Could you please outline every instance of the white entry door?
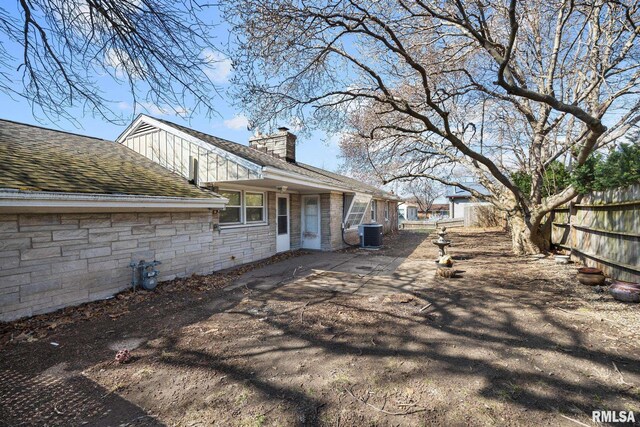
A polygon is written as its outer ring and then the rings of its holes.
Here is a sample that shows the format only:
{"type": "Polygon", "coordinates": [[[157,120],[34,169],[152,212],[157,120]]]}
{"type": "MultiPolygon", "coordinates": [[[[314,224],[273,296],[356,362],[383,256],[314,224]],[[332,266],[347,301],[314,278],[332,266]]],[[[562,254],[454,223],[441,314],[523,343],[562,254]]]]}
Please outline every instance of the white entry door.
{"type": "Polygon", "coordinates": [[[289,195],[285,194],[278,194],[276,197],[276,226],[277,230],[276,245],[276,252],[282,252],[290,250],[290,232],[289,209],[289,195]]]}
{"type": "Polygon", "coordinates": [[[301,236],[303,248],[312,249],[321,249],[321,239],[320,206],[320,201],[319,196],[315,195],[311,196],[302,196],[302,207],[301,211],[302,217],[301,236]]]}

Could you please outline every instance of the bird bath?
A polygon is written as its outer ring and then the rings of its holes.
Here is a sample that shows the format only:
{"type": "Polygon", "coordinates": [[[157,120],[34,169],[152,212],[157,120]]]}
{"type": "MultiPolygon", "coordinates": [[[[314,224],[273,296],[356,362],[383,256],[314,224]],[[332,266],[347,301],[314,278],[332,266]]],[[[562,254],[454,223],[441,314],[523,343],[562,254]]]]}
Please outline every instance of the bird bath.
{"type": "Polygon", "coordinates": [[[451,241],[446,239],[445,237],[447,234],[446,229],[447,228],[443,226],[437,233],[439,237],[437,240],[433,240],[432,243],[438,246],[439,250],[439,257],[445,256],[446,252],[445,248],[451,244],[451,241]]]}

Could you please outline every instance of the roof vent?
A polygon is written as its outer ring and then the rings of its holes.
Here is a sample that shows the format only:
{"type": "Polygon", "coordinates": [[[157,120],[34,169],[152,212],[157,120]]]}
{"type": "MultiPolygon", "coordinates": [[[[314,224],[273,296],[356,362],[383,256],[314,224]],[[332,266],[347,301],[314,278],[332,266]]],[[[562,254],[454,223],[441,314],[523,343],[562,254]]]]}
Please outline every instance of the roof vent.
{"type": "Polygon", "coordinates": [[[147,123],[142,122],[127,136],[131,137],[136,136],[147,133],[157,131],[159,130],[152,125],[147,123]]]}

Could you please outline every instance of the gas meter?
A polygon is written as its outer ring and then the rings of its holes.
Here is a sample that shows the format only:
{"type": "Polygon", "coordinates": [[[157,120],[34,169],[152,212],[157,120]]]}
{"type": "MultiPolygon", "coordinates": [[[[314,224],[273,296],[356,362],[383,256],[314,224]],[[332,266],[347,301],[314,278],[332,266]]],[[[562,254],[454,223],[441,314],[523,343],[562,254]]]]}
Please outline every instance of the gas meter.
{"type": "Polygon", "coordinates": [[[130,266],[132,269],[132,287],[135,292],[138,285],[147,290],[151,290],[156,289],[159,272],[155,267],[162,263],[159,261],[144,262],[146,261],[141,260],[137,263],[131,261],[130,266]]]}

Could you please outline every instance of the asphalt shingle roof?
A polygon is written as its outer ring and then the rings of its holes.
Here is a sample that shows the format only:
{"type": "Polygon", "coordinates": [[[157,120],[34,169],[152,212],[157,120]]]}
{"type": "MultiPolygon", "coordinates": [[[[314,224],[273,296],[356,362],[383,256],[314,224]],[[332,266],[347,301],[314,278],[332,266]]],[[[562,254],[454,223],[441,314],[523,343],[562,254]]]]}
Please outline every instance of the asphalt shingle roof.
{"type": "Polygon", "coordinates": [[[214,198],[218,196],[214,193],[199,189],[182,178],[123,145],[114,142],[0,119],[0,188],[28,191],[40,191],[78,193],[137,195],[145,196],[199,198],[214,198]]]}
{"type": "Polygon", "coordinates": [[[227,140],[211,135],[168,121],[162,119],[154,118],[154,119],[205,142],[215,146],[261,166],[268,166],[309,177],[330,185],[351,189],[355,191],[372,194],[376,196],[390,198],[396,198],[398,197],[378,188],[361,182],[355,179],[299,162],[289,162],[248,146],[227,140]]]}

